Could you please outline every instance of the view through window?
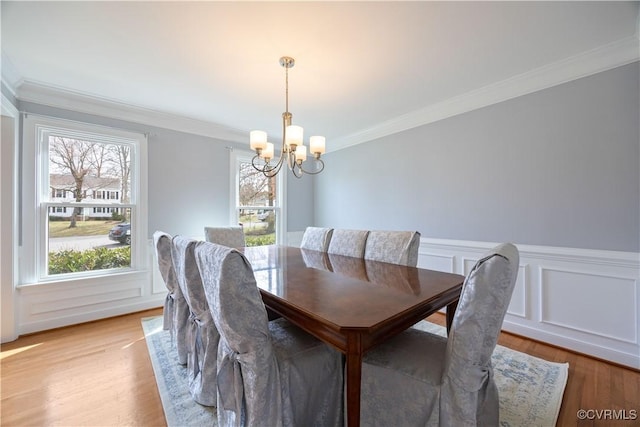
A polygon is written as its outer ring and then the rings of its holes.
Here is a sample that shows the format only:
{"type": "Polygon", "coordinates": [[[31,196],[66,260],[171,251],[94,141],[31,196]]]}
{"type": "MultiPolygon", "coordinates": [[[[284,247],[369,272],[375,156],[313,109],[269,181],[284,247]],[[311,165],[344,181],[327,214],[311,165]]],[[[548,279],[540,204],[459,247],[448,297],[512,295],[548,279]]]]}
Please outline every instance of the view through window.
{"type": "Polygon", "coordinates": [[[277,194],[277,177],[268,178],[252,167],[250,159],[238,158],[237,164],[237,198],[236,211],[238,222],[242,225],[247,246],[255,246],[275,244],[277,240],[277,230],[280,223],[279,219],[280,206],[277,194]]]}
{"type": "Polygon", "coordinates": [[[132,144],[107,141],[57,130],[43,132],[42,137],[42,154],[46,155],[46,186],[41,191],[43,221],[46,225],[46,275],[54,275],[131,267],[131,245],[136,243],[132,238],[132,215],[136,207],[132,202],[132,155],[136,146],[132,144]]]}

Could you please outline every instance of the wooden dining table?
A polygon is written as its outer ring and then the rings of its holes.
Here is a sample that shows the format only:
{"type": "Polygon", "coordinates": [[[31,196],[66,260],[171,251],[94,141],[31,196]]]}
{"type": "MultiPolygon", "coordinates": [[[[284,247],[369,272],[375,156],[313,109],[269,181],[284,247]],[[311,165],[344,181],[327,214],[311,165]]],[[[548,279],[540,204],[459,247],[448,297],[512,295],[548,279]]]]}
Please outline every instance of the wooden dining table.
{"type": "Polygon", "coordinates": [[[360,397],[362,358],[366,351],[408,328],[433,313],[446,307],[447,328],[450,327],[460,294],[464,278],[460,275],[412,267],[334,255],[287,246],[271,245],[241,249],[252,266],[265,305],[270,313],[283,317],[343,353],[346,360],[346,403],[348,427],[360,426],[360,397]]]}

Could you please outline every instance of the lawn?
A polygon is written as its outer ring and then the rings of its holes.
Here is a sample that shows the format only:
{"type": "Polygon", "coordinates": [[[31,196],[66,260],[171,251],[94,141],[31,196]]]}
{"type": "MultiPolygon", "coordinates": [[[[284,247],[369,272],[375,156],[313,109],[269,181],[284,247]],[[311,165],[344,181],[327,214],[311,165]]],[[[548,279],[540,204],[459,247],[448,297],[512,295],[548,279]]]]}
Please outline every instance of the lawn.
{"type": "MultiPolygon", "coordinates": [[[[76,228],[69,228],[70,221],[49,221],[49,238],[64,237],[91,236],[103,235],[106,236],[112,227],[121,222],[111,221],[80,221],[76,222],[76,228]]],[[[267,223],[259,223],[250,231],[257,234],[246,234],[246,242],[247,246],[254,246],[271,244],[275,244],[275,233],[261,234],[266,232],[267,223]]]]}
{"type": "Polygon", "coordinates": [[[49,221],[49,237],[53,238],[58,237],[67,237],[88,236],[107,235],[113,226],[119,223],[119,221],[76,221],[76,228],[69,228],[70,221],[49,221]]]}

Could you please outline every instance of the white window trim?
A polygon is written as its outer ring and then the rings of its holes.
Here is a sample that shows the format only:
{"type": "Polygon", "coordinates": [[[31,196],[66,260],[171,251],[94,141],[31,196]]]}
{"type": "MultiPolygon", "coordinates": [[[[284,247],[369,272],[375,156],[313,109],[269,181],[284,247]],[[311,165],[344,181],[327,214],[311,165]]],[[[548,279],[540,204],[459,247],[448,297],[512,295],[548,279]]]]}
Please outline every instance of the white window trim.
{"type": "Polygon", "coordinates": [[[147,256],[148,205],[147,200],[148,189],[147,136],[143,134],[97,125],[30,114],[26,114],[23,120],[21,187],[22,191],[20,264],[18,282],[19,287],[28,285],[66,283],[71,281],[103,278],[106,284],[112,274],[135,274],[148,269],[147,256]],[[42,166],[47,159],[40,154],[40,132],[44,129],[60,128],[86,135],[102,135],[131,142],[136,148],[135,156],[132,156],[132,172],[139,177],[132,184],[131,195],[137,199],[131,201],[136,205],[134,214],[131,219],[133,233],[132,238],[131,268],[125,269],[102,270],[64,275],[46,276],[46,224],[43,223],[48,215],[42,214],[39,210],[48,209],[48,205],[57,203],[40,203],[48,198],[46,185],[47,179],[47,165],[42,166]]]}
{"type": "MultiPolygon", "coordinates": [[[[272,210],[276,211],[276,244],[285,244],[286,240],[287,232],[286,226],[287,222],[286,213],[287,209],[286,194],[286,169],[284,169],[277,175],[276,192],[276,199],[277,205],[273,207],[259,206],[261,207],[242,206],[246,209],[257,209],[272,210]]],[[[238,215],[238,211],[240,207],[238,204],[239,196],[239,162],[250,162],[255,153],[247,150],[230,149],[230,156],[230,224],[238,224],[239,220],[238,215]]]]}

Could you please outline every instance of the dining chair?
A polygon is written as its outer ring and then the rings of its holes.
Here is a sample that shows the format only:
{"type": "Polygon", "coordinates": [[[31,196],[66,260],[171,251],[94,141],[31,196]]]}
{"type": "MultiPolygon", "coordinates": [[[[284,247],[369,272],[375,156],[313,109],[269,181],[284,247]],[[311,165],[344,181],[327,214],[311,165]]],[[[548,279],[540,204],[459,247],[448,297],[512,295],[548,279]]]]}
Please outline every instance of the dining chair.
{"type": "Polygon", "coordinates": [[[171,250],[171,244],[172,236],[162,231],[156,231],[153,235],[154,246],[159,270],[162,278],[168,291],[164,304],[163,315],[163,329],[170,331],[172,342],[176,347],[178,358],[178,363],[183,365],[187,363],[187,355],[188,351],[186,339],[186,334],[190,310],[179,286],[174,268],[171,250]]]}
{"type": "Polygon", "coordinates": [[[366,242],[369,231],[363,230],[334,229],[327,252],[332,254],[362,258],[364,254],[366,242]]]}
{"type": "Polygon", "coordinates": [[[234,248],[246,247],[245,236],[242,226],[230,226],[228,227],[204,227],[205,235],[205,240],[208,242],[214,243],[234,248]]]}
{"type": "Polygon", "coordinates": [[[217,375],[217,353],[220,336],[213,320],[205,294],[200,273],[196,261],[194,252],[197,247],[206,243],[181,236],[174,236],[172,243],[172,253],[179,285],[190,309],[187,336],[187,344],[189,349],[187,361],[187,377],[189,385],[189,390],[194,400],[201,405],[210,406],[215,406],[217,402],[217,391],[216,387],[217,375]]]}
{"type": "Polygon", "coordinates": [[[381,231],[373,230],[368,233],[365,247],[364,258],[368,260],[378,261],[415,267],[417,266],[418,254],[418,250],[421,236],[419,232],[401,231],[381,231]]]}
{"type": "Polygon", "coordinates": [[[219,426],[339,426],[343,424],[343,388],[342,357],[340,353],[305,332],[283,318],[269,322],[251,265],[244,255],[233,249],[210,243],[206,243],[196,248],[196,259],[202,275],[206,297],[210,305],[214,321],[221,335],[218,356],[218,402],[217,413],[219,426]]]}
{"type": "Polygon", "coordinates": [[[499,395],[494,381],[491,358],[512,294],[518,272],[519,252],[513,244],[506,243],[498,246],[477,262],[465,280],[448,339],[412,328],[394,337],[368,352],[364,357],[362,368],[361,411],[361,424],[369,426],[410,425],[445,426],[499,426],[499,395]]]}
{"type": "Polygon", "coordinates": [[[305,230],[300,247],[303,249],[307,249],[312,250],[323,252],[327,252],[331,238],[333,233],[333,228],[307,227],[305,230]]]}

